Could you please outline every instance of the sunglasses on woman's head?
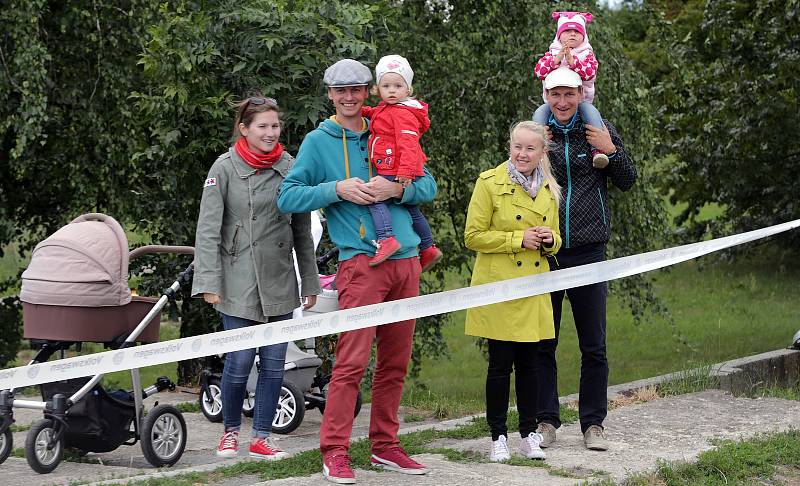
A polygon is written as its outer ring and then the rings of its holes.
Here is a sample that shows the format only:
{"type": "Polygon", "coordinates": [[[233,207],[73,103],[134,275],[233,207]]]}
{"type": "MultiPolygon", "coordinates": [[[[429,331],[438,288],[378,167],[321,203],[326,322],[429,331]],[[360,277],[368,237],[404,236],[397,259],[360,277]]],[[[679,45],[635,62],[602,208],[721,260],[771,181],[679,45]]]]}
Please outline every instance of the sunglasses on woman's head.
{"type": "Polygon", "coordinates": [[[249,101],[250,104],[256,106],[264,105],[265,104],[269,104],[277,106],[277,102],[274,98],[256,97],[254,98],[250,98],[249,101]]]}

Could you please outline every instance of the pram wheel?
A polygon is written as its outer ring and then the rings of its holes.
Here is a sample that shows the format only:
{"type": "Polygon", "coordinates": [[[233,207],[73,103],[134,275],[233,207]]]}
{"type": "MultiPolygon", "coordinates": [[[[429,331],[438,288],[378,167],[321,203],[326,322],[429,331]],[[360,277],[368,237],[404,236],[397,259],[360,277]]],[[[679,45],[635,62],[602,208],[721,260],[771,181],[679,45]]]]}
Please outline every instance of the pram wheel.
{"type": "Polygon", "coordinates": [[[242,413],[247,417],[252,418],[254,414],[255,404],[255,394],[247,390],[243,404],[242,413]]]}
{"type": "Polygon", "coordinates": [[[220,422],[223,420],[222,407],[222,400],[220,380],[214,376],[207,379],[206,385],[201,388],[200,399],[199,397],[201,411],[206,418],[211,422],[220,422]]]}
{"type": "Polygon", "coordinates": [[[13,435],[9,426],[3,433],[0,437],[0,464],[2,464],[9,456],[13,448],[13,435]]]}
{"type": "Polygon", "coordinates": [[[41,474],[46,474],[52,472],[60,463],[63,457],[64,447],[64,442],[63,437],[50,447],[49,446],[56,433],[53,420],[49,419],[43,419],[33,425],[27,434],[25,446],[25,454],[27,462],[34,471],[41,474]]]}
{"type": "MultiPolygon", "coordinates": [[[[357,417],[359,414],[363,404],[363,398],[362,393],[359,389],[356,402],[354,409],[354,417],[357,417]]],[[[324,410],[325,412],[326,405],[325,401],[323,401],[317,405],[318,410],[319,408],[320,413],[324,415],[324,410]]],[[[325,394],[327,397],[328,388],[327,384],[324,389],[325,394]]]]}
{"type": "Polygon", "coordinates": [[[287,434],[293,431],[299,426],[303,419],[305,414],[305,399],[303,394],[294,383],[284,380],[282,385],[278,403],[272,426],[272,431],[278,434],[287,434]]]}
{"type": "Polygon", "coordinates": [[[144,419],[141,436],[141,447],[146,460],[155,467],[170,466],[175,464],[180,458],[186,446],[187,433],[185,420],[180,412],[172,405],[160,405],[152,409],[144,419]]]}

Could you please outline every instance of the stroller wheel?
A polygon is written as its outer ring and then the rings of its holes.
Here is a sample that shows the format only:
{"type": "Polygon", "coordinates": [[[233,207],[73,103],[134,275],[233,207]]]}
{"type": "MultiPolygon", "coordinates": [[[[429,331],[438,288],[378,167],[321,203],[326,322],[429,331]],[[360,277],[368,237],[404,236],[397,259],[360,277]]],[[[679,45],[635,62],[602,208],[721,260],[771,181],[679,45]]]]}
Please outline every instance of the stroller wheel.
{"type": "Polygon", "coordinates": [[[305,414],[305,399],[303,394],[295,384],[285,380],[282,385],[279,399],[272,425],[272,431],[278,434],[287,434],[293,431],[299,426],[303,419],[305,414]]]}
{"type": "Polygon", "coordinates": [[[141,447],[146,460],[155,467],[170,466],[176,463],[181,457],[186,445],[187,435],[186,424],[182,414],[172,405],[159,405],[150,411],[144,419],[141,436],[141,447]]]}
{"type": "Polygon", "coordinates": [[[221,422],[223,418],[222,411],[222,401],[220,380],[215,377],[209,377],[207,381],[207,385],[202,387],[199,400],[200,408],[204,416],[211,422],[221,422]]]}
{"type": "Polygon", "coordinates": [[[255,393],[247,391],[246,396],[243,403],[242,413],[247,417],[252,418],[254,414],[255,402],[255,393]]]}
{"type": "Polygon", "coordinates": [[[27,462],[34,471],[41,474],[46,474],[52,472],[60,463],[63,457],[64,447],[64,442],[63,437],[54,444],[51,445],[52,438],[55,436],[56,432],[53,421],[49,419],[43,419],[33,425],[27,434],[25,446],[25,454],[27,462]]]}
{"type": "MultiPolygon", "coordinates": [[[[354,417],[358,416],[361,410],[363,403],[363,398],[362,393],[359,389],[356,402],[354,409],[354,417]]],[[[326,406],[326,402],[324,401],[317,405],[320,411],[320,413],[324,415],[324,413],[326,406]]],[[[326,385],[324,389],[325,394],[327,397],[328,386],[326,385]]]]}
{"type": "Polygon", "coordinates": [[[9,456],[13,448],[13,435],[10,428],[6,428],[6,429],[0,437],[0,464],[2,464],[9,456]]]}

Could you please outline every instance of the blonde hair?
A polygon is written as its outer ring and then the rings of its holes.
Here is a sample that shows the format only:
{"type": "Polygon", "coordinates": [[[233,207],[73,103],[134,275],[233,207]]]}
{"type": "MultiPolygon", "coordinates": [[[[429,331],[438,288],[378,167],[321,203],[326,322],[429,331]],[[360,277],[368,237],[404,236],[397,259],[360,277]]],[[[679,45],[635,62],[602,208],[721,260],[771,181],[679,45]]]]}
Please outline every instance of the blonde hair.
{"type": "MultiPolygon", "coordinates": [[[[380,96],[379,87],[377,83],[372,85],[370,89],[370,94],[376,96],[380,98],[380,96]]],[[[413,87],[410,86],[408,87],[409,91],[408,96],[409,98],[413,96],[414,92],[413,87]]]]}
{"type": "Polygon", "coordinates": [[[513,139],[514,135],[518,130],[523,129],[528,130],[539,137],[543,144],[544,153],[539,165],[541,168],[544,179],[547,183],[556,201],[556,207],[560,205],[562,195],[560,186],[553,175],[549,158],[549,152],[552,145],[547,136],[546,126],[534,122],[530,120],[526,120],[514,124],[510,129],[509,146],[513,143],[513,139]]]}

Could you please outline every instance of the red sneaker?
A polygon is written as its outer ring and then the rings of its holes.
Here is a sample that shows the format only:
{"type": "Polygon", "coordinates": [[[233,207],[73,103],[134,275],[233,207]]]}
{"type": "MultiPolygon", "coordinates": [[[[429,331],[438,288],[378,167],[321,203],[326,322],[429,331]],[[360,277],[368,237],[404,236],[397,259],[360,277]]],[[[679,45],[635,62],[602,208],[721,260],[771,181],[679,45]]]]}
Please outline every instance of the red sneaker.
{"type": "Polygon", "coordinates": [[[278,447],[268,438],[260,438],[256,441],[251,443],[249,451],[250,457],[269,460],[277,460],[286,457],[288,454],[278,447]]]}
{"type": "Polygon", "coordinates": [[[236,457],[238,454],[238,431],[232,431],[224,434],[220,440],[216,454],[217,456],[227,458],[236,457]]]}
{"type": "Polygon", "coordinates": [[[428,472],[427,468],[410,458],[404,450],[400,447],[394,447],[379,453],[373,453],[371,457],[371,466],[378,467],[388,470],[411,475],[422,475],[428,472]]]}
{"type": "Polygon", "coordinates": [[[323,459],[323,475],[328,481],[339,484],[355,484],[355,475],[350,466],[350,457],[346,454],[335,454],[323,459]]]}
{"type": "Polygon", "coordinates": [[[422,269],[422,273],[427,271],[440,261],[444,254],[434,244],[420,252],[420,261],[422,269]]]}
{"type": "Polygon", "coordinates": [[[368,262],[369,266],[377,266],[402,248],[400,244],[394,236],[393,236],[377,241],[378,248],[373,258],[368,262]]]}

